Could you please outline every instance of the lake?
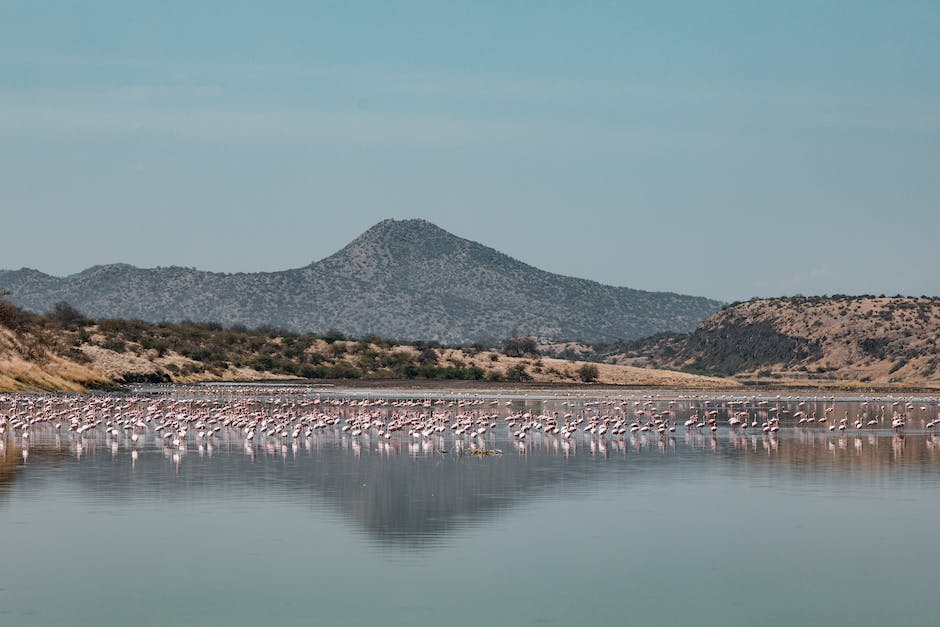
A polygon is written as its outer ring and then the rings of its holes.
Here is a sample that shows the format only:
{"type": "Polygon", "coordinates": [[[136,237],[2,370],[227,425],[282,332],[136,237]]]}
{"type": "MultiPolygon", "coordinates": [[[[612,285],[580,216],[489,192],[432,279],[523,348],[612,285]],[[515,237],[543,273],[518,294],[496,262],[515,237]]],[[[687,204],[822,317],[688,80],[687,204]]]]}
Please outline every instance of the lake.
{"type": "Polygon", "coordinates": [[[940,555],[940,436],[934,434],[938,399],[914,396],[837,398],[794,393],[712,396],[680,391],[561,389],[340,389],[327,386],[142,386],[127,394],[77,396],[1,396],[0,415],[5,428],[0,449],[0,533],[3,545],[0,579],[0,625],[312,625],[652,625],[937,624],[937,566],[940,555]]]}

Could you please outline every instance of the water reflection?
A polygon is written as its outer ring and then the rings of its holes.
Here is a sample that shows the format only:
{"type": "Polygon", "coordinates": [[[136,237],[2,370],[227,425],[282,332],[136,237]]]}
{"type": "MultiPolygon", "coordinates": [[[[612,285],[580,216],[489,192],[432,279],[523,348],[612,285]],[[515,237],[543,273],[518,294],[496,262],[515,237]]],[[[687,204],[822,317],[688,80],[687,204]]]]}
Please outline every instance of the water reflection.
{"type": "Polygon", "coordinates": [[[927,426],[937,417],[937,399],[901,400],[638,398],[464,398],[414,399],[395,405],[394,397],[351,398],[306,392],[289,396],[264,392],[195,399],[191,390],[153,396],[80,398],[0,398],[0,415],[7,428],[0,442],[0,494],[40,492],[48,481],[62,482],[100,502],[249,499],[261,493],[286,503],[317,509],[327,507],[359,525],[374,542],[393,547],[434,547],[462,529],[485,523],[504,510],[547,496],[595,493],[609,486],[645,488],[673,480],[693,481],[704,475],[772,483],[782,477],[795,478],[808,490],[858,477],[897,483],[935,481],[940,467],[940,437],[927,426]],[[900,409],[908,420],[904,430],[890,428],[890,419],[900,409]],[[576,425],[571,433],[552,428],[562,423],[576,425]],[[475,433],[456,435],[467,424],[475,433]]]}

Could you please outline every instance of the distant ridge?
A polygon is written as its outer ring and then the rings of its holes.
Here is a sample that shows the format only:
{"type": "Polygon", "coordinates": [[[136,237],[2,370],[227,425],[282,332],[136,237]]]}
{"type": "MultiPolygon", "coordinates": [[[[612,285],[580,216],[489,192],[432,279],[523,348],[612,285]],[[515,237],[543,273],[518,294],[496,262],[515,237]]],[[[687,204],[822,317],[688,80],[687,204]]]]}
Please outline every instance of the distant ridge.
{"type": "Polygon", "coordinates": [[[664,331],[687,332],[722,306],[720,302],[704,298],[616,287],[542,271],[491,248],[454,235],[425,220],[388,220],[376,224],[335,254],[302,268],[276,272],[224,274],[179,267],[142,269],[124,264],[100,265],[60,279],[34,270],[0,271],[0,290],[10,290],[10,300],[25,308],[45,313],[62,300],[93,317],[136,318],[151,321],[209,321],[250,326],[271,325],[296,331],[319,332],[335,329],[352,336],[376,335],[398,339],[434,340],[446,343],[491,342],[519,333],[552,339],[603,342],[636,339],[664,331]]]}

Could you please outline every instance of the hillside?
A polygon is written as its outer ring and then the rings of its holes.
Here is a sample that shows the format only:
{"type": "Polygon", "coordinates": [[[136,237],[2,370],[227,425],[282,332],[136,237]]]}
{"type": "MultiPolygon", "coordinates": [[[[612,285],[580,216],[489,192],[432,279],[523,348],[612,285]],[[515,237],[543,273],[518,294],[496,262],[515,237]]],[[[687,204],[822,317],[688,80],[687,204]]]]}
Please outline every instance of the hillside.
{"type": "Polygon", "coordinates": [[[138,382],[190,383],[212,381],[253,381],[269,379],[336,379],[474,381],[521,383],[601,383],[618,385],[705,388],[733,387],[738,384],[728,379],[618,365],[595,364],[542,357],[534,353],[514,354],[479,347],[443,347],[433,343],[401,344],[378,338],[348,339],[334,332],[325,336],[296,334],[270,329],[224,328],[214,323],[152,323],[124,320],[91,320],[72,308],[59,306],[47,316],[26,312],[0,299],[0,391],[39,390],[81,391],[89,387],[105,387],[138,382]]]}
{"type": "Polygon", "coordinates": [[[66,392],[80,392],[89,387],[103,387],[111,385],[112,381],[102,372],[89,365],[87,360],[79,353],[59,342],[55,334],[46,329],[40,317],[21,310],[0,299],[0,391],[31,391],[54,390],[66,392]]]}
{"type": "Polygon", "coordinates": [[[940,387],[940,298],[834,296],[758,299],[730,306],[710,317],[689,335],[661,335],[610,350],[604,357],[614,363],[671,368],[733,376],[744,382],[759,382],[767,384],[820,385],[838,382],[866,387],[885,386],[940,387]]]}
{"type": "Polygon", "coordinates": [[[722,305],[714,300],[661,292],[647,292],[549,273],[525,264],[491,248],[455,236],[423,220],[386,220],[376,225],[333,255],[303,268],[267,273],[220,274],[179,267],[142,269],[124,264],[97,266],[61,279],[34,270],[0,271],[0,291],[9,290],[11,301],[32,311],[47,312],[58,302],[66,302],[93,317],[162,321],[215,321],[224,325],[273,326],[299,332],[322,334],[333,328],[351,336],[375,335],[406,340],[433,340],[450,344],[497,341],[520,334],[562,340],[609,342],[634,339],[665,331],[688,332],[722,305]]]}

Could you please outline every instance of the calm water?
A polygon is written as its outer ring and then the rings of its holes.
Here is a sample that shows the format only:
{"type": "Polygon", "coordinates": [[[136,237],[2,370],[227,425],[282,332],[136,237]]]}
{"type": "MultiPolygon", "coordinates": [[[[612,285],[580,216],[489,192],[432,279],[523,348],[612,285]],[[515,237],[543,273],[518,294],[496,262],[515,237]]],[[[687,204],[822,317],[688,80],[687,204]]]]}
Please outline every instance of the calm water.
{"type": "Polygon", "coordinates": [[[216,388],[142,388],[136,396],[51,401],[8,396],[0,400],[0,413],[49,419],[32,427],[28,443],[8,429],[0,455],[0,535],[3,539],[0,605],[1,625],[314,624],[395,625],[626,625],[937,624],[940,551],[940,438],[925,426],[937,417],[936,398],[847,399],[752,397],[743,405],[660,392],[655,397],[619,392],[600,398],[530,391],[526,394],[395,390],[356,392],[357,398],[387,399],[386,405],[329,404],[343,390],[216,388]],[[116,407],[118,413],[179,400],[181,412],[222,418],[240,412],[306,412],[320,391],[323,403],[315,410],[344,421],[296,438],[262,433],[249,443],[239,428],[222,427],[208,443],[191,431],[178,446],[156,436],[151,422],[138,441],[106,433],[103,425],[82,435],[67,430],[68,414],[49,418],[55,403],[67,402],[73,415],[87,403],[116,407]],[[630,417],[645,408],[643,419],[668,407],[678,424],[675,433],[639,432],[601,438],[580,431],[567,440],[532,430],[522,444],[504,424],[508,414],[630,417]],[[498,425],[479,439],[445,434],[413,437],[402,431],[386,439],[374,430],[355,436],[341,430],[346,418],[360,414],[474,412],[498,415],[498,425]],[[693,410],[717,410],[718,430],[687,431],[683,423],[693,410]],[[728,416],[743,408],[760,424],[745,433],[727,426],[728,416]],[[795,412],[830,416],[830,423],[796,426],[795,412]],[[903,435],[890,429],[892,408],[908,415],[903,435]],[[854,420],[877,420],[884,405],[888,422],[856,429],[854,420]],[[780,414],[780,431],[764,434],[759,425],[780,414]],[[474,457],[480,448],[502,450],[502,455],[474,457]],[[848,417],[845,432],[827,428],[848,417]],[[461,410],[455,400],[477,401],[461,410]],[[395,408],[405,398],[418,404],[395,408]]]}

